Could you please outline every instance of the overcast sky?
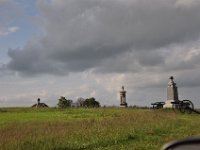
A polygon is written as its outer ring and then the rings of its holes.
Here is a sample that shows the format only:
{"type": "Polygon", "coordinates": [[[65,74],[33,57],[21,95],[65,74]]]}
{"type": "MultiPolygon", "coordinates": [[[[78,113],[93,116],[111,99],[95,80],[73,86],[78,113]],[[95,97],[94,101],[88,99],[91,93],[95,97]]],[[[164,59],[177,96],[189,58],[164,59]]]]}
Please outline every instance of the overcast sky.
{"type": "Polygon", "coordinates": [[[131,105],[150,106],[151,102],[166,100],[166,90],[168,81],[170,76],[174,76],[176,82],[178,87],[180,99],[190,99],[195,103],[196,107],[200,107],[200,1],[198,0],[34,0],[30,1],[24,0],[0,0],[0,107],[15,106],[30,106],[35,103],[38,97],[44,102],[51,106],[56,106],[58,97],[63,96],[69,99],[76,101],[78,97],[88,98],[89,97],[94,97],[103,105],[119,105],[119,90],[123,84],[127,93],[127,103],[131,105]]]}

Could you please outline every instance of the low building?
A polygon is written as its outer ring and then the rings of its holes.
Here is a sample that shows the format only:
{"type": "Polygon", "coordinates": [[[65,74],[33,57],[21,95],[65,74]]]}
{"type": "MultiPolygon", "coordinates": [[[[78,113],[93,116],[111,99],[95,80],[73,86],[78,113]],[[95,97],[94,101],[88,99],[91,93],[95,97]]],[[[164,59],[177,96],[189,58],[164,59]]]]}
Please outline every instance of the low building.
{"type": "Polygon", "coordinates": [[[40,98],[38,98],[37,103],[31,106],[37,108],[42,108],[47,107],[49,106],[44,103],[41,103],[40,100],[40,98]]]}

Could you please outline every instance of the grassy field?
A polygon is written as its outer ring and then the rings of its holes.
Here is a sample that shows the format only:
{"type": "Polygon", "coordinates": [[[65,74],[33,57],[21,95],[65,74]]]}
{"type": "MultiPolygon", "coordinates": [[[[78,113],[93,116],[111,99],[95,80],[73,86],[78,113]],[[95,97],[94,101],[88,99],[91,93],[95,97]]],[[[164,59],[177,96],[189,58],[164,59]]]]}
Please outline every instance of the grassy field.
{"type": "Polygon", "coordinates": [[[45,109],[17,108],[5,108],[0,110],[0,150],[83,150],[87,149],[96,150],[159,150],[163,144],[172,140],[195,135],[195,136],[200,135],[200,115],[193,114],[189,115],[177,114],[169,110],[155,110],[133,109],[108,108],[90,109],[76,109],[78,108],[61,110],[53,108],[45,109]]]}

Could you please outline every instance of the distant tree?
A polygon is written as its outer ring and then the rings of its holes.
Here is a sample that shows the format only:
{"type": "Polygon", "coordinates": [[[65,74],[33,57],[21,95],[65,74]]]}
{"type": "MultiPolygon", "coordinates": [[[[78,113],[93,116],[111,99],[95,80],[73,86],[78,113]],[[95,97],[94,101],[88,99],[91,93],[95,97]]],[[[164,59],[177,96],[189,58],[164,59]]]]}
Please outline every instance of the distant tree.
{"type": "Polygon", "coordinates": [[[83,106],[88,107],[100,107],[100,103],[99,102],[94,99],[96,98],[91,97],[93,98],[88,98],[84,101],[83,106]]]}
{"type": "Polygon", "coordinates": [[[84,103],[85,99],[81,97],[80,96],[77,100],[77,103],[78,107],[83,107],[84,105],[84,103]]]}
{"type": "Polygon", "coordinates": [[[72,100],[67,100],[65,97],[61,96],[58,100],[58,104],[57,104],[59,108],[66,108],[71,106],[72,102],[72,100]]]}

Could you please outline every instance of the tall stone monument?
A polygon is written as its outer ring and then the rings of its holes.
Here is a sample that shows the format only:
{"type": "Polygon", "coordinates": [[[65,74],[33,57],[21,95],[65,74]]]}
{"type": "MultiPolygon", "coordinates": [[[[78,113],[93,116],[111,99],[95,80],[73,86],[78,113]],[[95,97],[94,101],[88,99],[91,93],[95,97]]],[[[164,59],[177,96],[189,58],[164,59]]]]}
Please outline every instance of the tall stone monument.
{"type": "Polygon", "coordinates": [[[178,95],[178,89],[175,82],[172,80],[174,79],[172,75],[169,79],[168,85],[167,88],[167,99],[165,103],[164,108],[172,108],[172,106],[171,102],[173,102],[179,100],[178,95]]]}
{"type": "Polygon", "coordinates": [[[127,107],[126,98],[126,91],[124,90],[124,86],[122,86],[122,88],[120,92],[120,107],[127,107]]]}

